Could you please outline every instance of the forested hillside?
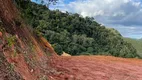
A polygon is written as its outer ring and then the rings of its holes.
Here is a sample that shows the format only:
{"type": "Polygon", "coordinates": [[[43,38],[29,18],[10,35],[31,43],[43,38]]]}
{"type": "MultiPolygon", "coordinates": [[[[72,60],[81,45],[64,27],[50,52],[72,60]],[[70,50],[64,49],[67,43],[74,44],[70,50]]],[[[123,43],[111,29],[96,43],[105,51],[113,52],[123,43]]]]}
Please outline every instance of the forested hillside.
{"type": "Polygon", "coordinates": [[[58,10],[52,10],[54,11],[49,10],[46,6],[41,5],[37,5],[37,4],[25,1],[19,1],[18,6],[22,12],[22,17],[26,19],[27,23],[33,26],[34,30],[38,35],[42,35],[51,43],[55,50],[58,54],[62,54],[63,51],[68,53],[72,55],[110,55],[120,57],[138,57],[136,50],[131,44],[124,41],[120,33],[117,31],[113,29],[107,28],[105,26],[101,26],[101,24],[97,23],[93,18],[87,17],[84,18],[78,14],[73,14],[68,12],[64,13],[58,10]]]}
{"type": "Polygon", "coordinates": [[[124,40],[125,40],[133,45],[136,50],[137,50],[137,54],[141,57],[142,57],[142,39],[134,39],[128,38],[124,38],[124,40]]]}

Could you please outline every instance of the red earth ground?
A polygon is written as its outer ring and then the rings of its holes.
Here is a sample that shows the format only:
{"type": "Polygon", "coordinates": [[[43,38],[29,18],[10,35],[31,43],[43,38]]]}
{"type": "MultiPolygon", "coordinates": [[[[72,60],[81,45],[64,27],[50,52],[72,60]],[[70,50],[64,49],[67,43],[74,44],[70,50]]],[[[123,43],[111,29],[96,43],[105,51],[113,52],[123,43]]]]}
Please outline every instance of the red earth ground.
{"type": "Polygon", "coordinates": [[[142,80],[142,60],[136,59],[129,59],[119,58],[108,56],[77,56],[67,57],[63,56],[65,57],[61,57],[54,59],[56,58],[53,58],[52,65],[56,70],[57,72],[50,75],[49,76],[51,80],[142,80]]]}

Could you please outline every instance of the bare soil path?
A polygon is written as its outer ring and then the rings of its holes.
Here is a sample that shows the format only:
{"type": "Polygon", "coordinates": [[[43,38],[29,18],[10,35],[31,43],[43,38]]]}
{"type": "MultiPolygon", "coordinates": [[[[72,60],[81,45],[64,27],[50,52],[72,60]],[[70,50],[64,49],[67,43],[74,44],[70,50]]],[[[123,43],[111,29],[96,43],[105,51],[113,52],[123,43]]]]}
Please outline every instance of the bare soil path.
{"type": "Polygon", "coordinates": [[[142,80],[142,60],[136,59],[129,59],[119,58],[108,56],[75,56],[69,57],[70,56],[66,57],[60,57],[55,59],[54,57],[52,65],[57,70],[57,74],[53,74],[49,77],[54,80],[142,80]]]}

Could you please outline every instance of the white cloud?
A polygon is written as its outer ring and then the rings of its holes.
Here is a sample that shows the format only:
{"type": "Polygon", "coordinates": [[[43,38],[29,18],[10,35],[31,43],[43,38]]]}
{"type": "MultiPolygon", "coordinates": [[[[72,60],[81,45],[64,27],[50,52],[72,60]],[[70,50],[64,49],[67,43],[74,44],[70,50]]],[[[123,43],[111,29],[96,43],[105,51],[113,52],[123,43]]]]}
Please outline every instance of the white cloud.
{"type": "Polygon", "coordinates": [[[85,17],[87,16],[91,17],[95,17],[95,21],[96,19],[98,22],[103,24],[114,28],[120,31],[122,35],[128,37],[126,36],[131,36],[142,37],[141,30],[142,32],[142,28],[139,26],[142,26],[142,21],[141,23],[142,17],[142,5],[141,0],[77,0],[68,4],[65,4],[63,1],[65,0],[61,0],[60,4],[61,6],[55,7],[63,11],[67,11],[75,13],[78,13],[85,17]]]}
{"type": "Polygon", "coordinates": [[[109,24],[106,26],[110,26],[109,27],[117,29],[122,35],[122,36],[127,37],[135,38],[140,39],[142,38],[142,27],[140,26],[134,26],[136,25],[132,26],[126,26],[114,24],[109,24]]]}

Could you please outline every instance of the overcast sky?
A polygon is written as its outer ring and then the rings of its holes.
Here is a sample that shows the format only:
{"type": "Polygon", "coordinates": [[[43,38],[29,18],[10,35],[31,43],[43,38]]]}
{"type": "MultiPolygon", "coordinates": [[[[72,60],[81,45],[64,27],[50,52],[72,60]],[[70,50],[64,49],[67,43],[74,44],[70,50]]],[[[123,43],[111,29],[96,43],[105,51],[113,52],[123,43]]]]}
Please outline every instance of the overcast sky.
{"type": "Polygon", "coordinates": [[[74,13],[78,13],[84,17],[88,16],[90,17],[94,17],[96,21],[108,27],[111,27],[117,29],[124,37],[137,38],[142,38],[142,5],[142,0],[59,0],[57,4],[53,6],[51,4],[50,9],[58,9],[64,12],[65,11],[71,12],[74,13]]]}

